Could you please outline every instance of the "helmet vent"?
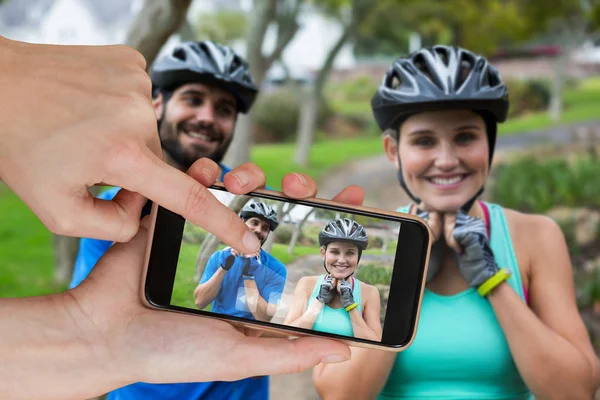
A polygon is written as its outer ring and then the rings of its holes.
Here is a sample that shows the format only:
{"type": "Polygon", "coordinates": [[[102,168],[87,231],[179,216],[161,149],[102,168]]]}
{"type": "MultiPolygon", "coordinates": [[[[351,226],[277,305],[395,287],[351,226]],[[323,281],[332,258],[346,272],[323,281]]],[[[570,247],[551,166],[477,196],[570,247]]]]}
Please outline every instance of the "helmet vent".
{"type": "Polygon", "coordinates": [[[183,48],[179,47],[173,51],[173,57],[178,59],[182,61],[186,61],[187,57],[186,51],[183,48]]]}
{"type": "Polygon", "coordinates": [[[233,57],[233,58],[230,65],[229,70],[230,73],[233,73],[238,70],[238,69],[241,65],[241,63],[238,57],[233,57]]]}
{"type": "Polygon", "coordinates": [[[474,60],[468,55],[463,53],[460,62],[459,67],[457,73],[458,77],[457,75],[456,89],[460,89],[472,71],[474,66],[474,60]]]}
{"type": "Polygon", "coordinates": [[[390,83],[390,87],[393,89],[395,89],[401,86],[402,82],[400,78],[397,73],[394,73],[392,76],[391,82],[390,83]]]}
{"type": "Polygon", "coordinates": [[[446,67],[448,67],[449,59],[448,54],[445,48],[440,47],[435,49],[442,62],[446,67]]]}

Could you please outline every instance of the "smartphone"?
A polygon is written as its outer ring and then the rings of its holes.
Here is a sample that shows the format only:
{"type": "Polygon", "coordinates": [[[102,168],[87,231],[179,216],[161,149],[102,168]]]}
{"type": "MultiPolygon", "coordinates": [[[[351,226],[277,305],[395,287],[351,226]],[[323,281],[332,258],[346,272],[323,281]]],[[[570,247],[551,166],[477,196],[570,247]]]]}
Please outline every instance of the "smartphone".
{"type": "Polygon", "coordinates": [[[431,231],[426,223],[417,216],[359,206],[352,206],[320,199],[293,200],[276,191],[258,190],[242,196],[229,193],[221,183],[210,186],[209,191],[237,214],[262,243],[261,252],[250,255],[241,254],[222,243],[215,236],[172,212],[153,203],[151,214],[152,223],[147,249],[142,292],[143,302],[152,308],[221,319],[240,327],[248,327],[287,337],[311,335],[337,339],[350,345],[398,352],[407,348],[415,338],[432,239],[431,231]]]}

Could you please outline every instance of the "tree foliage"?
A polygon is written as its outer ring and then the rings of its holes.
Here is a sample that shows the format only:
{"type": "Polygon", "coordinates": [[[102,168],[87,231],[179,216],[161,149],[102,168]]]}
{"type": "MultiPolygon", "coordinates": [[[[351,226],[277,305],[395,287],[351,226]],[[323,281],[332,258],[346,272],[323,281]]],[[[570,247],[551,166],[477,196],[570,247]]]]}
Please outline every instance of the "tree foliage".
{"type": "Polygon", "coordinates": [[[196,34],[199,40],[212,40],[216,42],[228,45],[232,45],[234,41],[244,38],[248,28],[248,20],[247,15],[240,11],[221,10],[213,14],[202,14],[199,18],[199,23],[195,26],[196,34]]]}
{"type": "Polygon", "coordinates": [[[585,14],[593,16],[594,6],[585,11],[580,0],[414,0],[382,0],[376,4],[367,21],[361,25],[360,40],[357,44],[357,53],[367,55],[383,54],[396,56],[408,50],[408,37],[412,31],[421,34],[423,45],[444,44],[451,44],[463,46],[473,51],[488,55],[502,46],[509,46],[515,42],[527,40],[539,33],[547,31],[558,21],[585,14]]]}

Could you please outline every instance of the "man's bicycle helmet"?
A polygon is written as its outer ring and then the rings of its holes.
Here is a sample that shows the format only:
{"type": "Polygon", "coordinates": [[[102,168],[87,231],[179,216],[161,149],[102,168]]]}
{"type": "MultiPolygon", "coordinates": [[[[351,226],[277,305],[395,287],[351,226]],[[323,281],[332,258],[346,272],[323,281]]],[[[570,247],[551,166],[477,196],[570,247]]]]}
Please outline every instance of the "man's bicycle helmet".
{"type": "Polygon", "coordinates": [[[275,210],[270,206],[264,203],[258,202],[253,202],[245,205],[242,209],[240,213],[241,218],[245,220],[250,218],[255,217],[265,220],[269,223],[270,227],[270,231],[274,231],[277,227],[279,223],[277,218],[277,214],[275,210]]]}
{"type": "Polygon", "coordinates": [[[232,48],[209,41],[190,41],[179,44],[167,55],[162,57],[153,65],[150,75],[153,85],[153,93],[157,90],[172,90],[181,85],[193,82],[211,82],[230,92],[237,99],[239,112],[247,113],[256,98],[258,91],[250,73],[247,61],[238,55],[232,48]]]}
{"type": "MultiPolygon", "coordinates": [[[[497,124],[506,121],[509,106],[508,91],[497,70],[482,56],[459,47],[438,45],[419,50],[405,57],[398,57],[386,72],[378,89],[371,101],[374,118],[382,131],[393,129],[397,140],[401,123],[412,115],[421,112],[451,109],[470,109],[482,116],[486,124],[489,148],[489,162],[491,166],[497,135],[497,124]]],[[[402,187],[415,202],[420,203],[419,199],[412,194],[405,183],[400,169],[397,174],[402,187]]],[[[461,208],[466,211],[471,207],[476,198],[483,192],[483,188],[461,208]]]]}

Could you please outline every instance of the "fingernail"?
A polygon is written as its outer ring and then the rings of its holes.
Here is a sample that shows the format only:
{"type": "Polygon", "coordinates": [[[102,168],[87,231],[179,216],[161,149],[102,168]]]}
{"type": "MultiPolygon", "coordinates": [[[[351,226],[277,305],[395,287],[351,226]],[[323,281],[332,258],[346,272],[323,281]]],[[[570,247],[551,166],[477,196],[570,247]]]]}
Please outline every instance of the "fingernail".
{"type": "Polygon", "coordinates": [[[293,175],[295,175],[300,181],[303,186],[306,186],[307,183],[305,178],[301,175],[297,173],[293,173],[293,175]]]}
{"type": "Polygon", "coordinates": [[[247,185],[250,181],[250,177],[248,173],[244,171],[236,171],[234,175],[238,181],[241,187],[243,187],[247,185]]]}
{"type": "Polygon", "coordinates": [[[338,354],[334,354],[326,356],[320,361],[323,363],[328,363],[326,364],[333,363],[338,363],[343,362],[349,360],[349,356],[338,354]]]}
{"type": "Polygon", "coordinates": [[[249,231],[244,232],[243,240],[243,244],[246,248],[247,249],[251,251],[255,251],[260,247],[260,243],[258,239],[254,234],[249,231]]]}

